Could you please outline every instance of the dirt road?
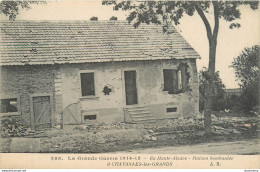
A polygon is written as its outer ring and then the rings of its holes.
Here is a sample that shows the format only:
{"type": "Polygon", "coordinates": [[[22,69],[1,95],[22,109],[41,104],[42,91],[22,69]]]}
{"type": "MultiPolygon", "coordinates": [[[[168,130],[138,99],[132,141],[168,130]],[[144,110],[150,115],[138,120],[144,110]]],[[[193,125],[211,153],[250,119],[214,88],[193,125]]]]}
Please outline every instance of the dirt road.
{"type": "MultiPolygon", "coordinates": [[[[245,154],[247,155],[251,155],[260,154],[260,140],[258,139],[250,139],[252,140],[248,140],[229,142],[207,143],[200,144],[194,145],[188,146],[190,145],[182,146],[175,146],[159,147],[140,149],[133,150],[118,152],[110,152],[114,154],[117,153],[117,154],[121,153],[144,154],[209,154],[214,155],[218,154],[241,155],[245,154]]],[[[38,138],[12,138],[12,140],[10,146],[10,152],[17,152],[15,153],[24,152],[39,152],[40,150],[40,139],[38,138]]]]}
{"type": "Polygon", "coordinates": [[[40,151],[40,139],[38,138],[24,138],[20,137],[22,138],[12,138],[12,140],[10,146],[10,151],[16,153],[36,153],[40,151]]]}
{"type": "Polygon", "coordinates": [[[200,144],[196,145],[188,146],[178,146],[164,147],[154,148],[140,149],[127,151],[119,152],[115,152],[118,153],[122,153],[143,154],[209,154],[214,155],[219,154],[240,155],[246,154],[247,155],[251,155],[260,154],[260,143],[259,139],[254,139],[252,140],[248,140],[229,142],[209,143],[200,144]]]}

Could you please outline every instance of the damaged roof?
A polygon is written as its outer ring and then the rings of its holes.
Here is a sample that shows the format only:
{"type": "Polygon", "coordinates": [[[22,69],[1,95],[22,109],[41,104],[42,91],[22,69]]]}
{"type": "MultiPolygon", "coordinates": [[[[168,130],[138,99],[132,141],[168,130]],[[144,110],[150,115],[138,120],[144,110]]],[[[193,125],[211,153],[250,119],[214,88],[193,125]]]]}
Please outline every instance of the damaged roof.
{"type": "Polygon", "coordinates": [[[132,25],[125,21],[0,21],[0,66],[11,65],[23,65],[27,64],[31,65],[42,64],[86,63],[93,62],[127,61],[142,60],[176,59],[199,58],[198,54],[173,27],[170,34],[163,33],[162,27],[152,24],[148,25],[144,24],[135,29],[132,25]]]}

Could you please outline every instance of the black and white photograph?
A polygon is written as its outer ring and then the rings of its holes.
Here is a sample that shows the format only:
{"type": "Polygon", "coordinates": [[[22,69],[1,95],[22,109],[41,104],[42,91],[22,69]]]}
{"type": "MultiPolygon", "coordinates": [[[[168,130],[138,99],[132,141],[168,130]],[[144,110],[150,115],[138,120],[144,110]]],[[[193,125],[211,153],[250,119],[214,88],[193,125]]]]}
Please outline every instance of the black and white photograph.
{"type": "MultiPolygon", "coordinates": [[[[137,0],[127,1],[116,1],[18,0],[11,1],[4,0],[0,2],[0,150],[0,159],[12,155],[50,156],[50,161],[68,161],[74,158],[85,162],[101,154],[106,156],[97,159],[105,162],[108,168],[159,168],[179,168],[182,161],[200,161],[207,162],[208,168],[238,168],[260,168],[260,150],[259,129],[260,113],[259,109],[260,65],[260,11],[259,1],[233,1],[229,0],[197,1],[141,1],[137,0]],[[236,163],[232,165],[228,164],[237,155],[242,158],[254,158],[251,164],[236,163]],[[117,164],[115,160],[127,162],[117,164]],[[152,161],[146,164],[142,160],[152,161]],[[119,159],[108,158],[112,156],[119,159]]],[[[4,161],[0,162],[0,168],[9,168],[4,161]]],[[[200,168],[194,164],[193,168],[200,168]]],[[[85,164],[84,168],[91,167],[85,164]]]]}

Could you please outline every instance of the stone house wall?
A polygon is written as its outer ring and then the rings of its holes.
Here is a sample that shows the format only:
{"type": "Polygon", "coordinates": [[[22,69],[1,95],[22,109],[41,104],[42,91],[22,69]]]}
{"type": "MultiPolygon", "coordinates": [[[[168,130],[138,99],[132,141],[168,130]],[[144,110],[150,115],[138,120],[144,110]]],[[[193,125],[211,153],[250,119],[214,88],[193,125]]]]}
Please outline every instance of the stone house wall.
{"type": "Polygon", "coordinates": [[[36,95],[43,95],[45,94],[52,95],[52,99],[53,104],[51,106],[52,111],[54,112],[51,117],[52,125],[57,125],[59,117],[56,113],[62,110],[61,102],[57,102],[62,99],[60,93],[58,90],[59,89],[57,85],[60,79],[59,72],[59,67],[55,65],[34,65],[32,66],[26,65],[24,66],[5,66],[0,68],[1,74],[0,95],[1,99],[8,98],[17,98],[18,100],[19,107],[18,111],[24,121],[26,125],[31,125],[31,104],[30,100],[31,96],[36,95]]]}

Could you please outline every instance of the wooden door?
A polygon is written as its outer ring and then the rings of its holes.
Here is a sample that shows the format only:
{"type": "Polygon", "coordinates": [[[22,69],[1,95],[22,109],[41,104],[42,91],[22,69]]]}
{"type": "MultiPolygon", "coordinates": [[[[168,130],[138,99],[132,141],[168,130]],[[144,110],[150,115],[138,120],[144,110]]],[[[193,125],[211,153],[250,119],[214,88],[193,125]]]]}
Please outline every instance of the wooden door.
{"type": "Polygon", "coordinates": [[[63,124],[80,124],[81,122],[81,118],[79,110],[80,106],[78,103],[75,103],[71,104],[64,109],[62,113],[63,117],[63,124]]]}
{"type": "Polygon", "coordinates": [[[37,128],[47,128],[51,127],[51,111],[50,96],[41,96],[37,97],[33,97],[33,104],[34,122],[34,126],[37,128]]]}
{"type": "Polygon", "coordinates": [[[137,101],[137,95],[136,78],[136,71],[134,70],[130,71],[124,71],[125,83],[125,87],[126,101],[126,105],[131,105],[139,103],[137,101]]]}

